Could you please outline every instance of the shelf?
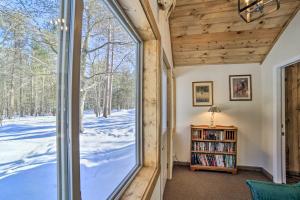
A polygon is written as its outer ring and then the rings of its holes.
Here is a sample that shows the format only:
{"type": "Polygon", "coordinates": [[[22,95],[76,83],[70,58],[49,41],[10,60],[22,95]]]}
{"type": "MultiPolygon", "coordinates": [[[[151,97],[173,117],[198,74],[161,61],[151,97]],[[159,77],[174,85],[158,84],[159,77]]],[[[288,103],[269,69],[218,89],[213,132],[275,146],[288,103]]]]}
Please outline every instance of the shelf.
{"type": "Polygon", "coordinates": [[[236,174],[237,173],[237,169],[235,168],[218,167],[216,166],[210,166],[194,165],[190,165],[191,170],[195,171],[196,170],[205,170],[218,171],[229,172],[233,174],[236,174]]]}
{"type": "Polygon", "coordinates": [[[215,127],[211,127],[207,125],[191,125],[191,128],[194,129],[198,129],[213,130],[237,130],[237,127],[233,126],[226,126],[216,125],[215,127]]]}
{"type": "Polygon", "coordinates": [[[233,140],[214,140],[200,139],[192,139],[192,141],[207,142],[223,142],[226,143],[224,142],[234,143],[237,141],[233,140]]]}
{"type": "Polygon", "coordinates": [[[195,151],[193,150],[190,152],[194,153],[209,154],[213,154],[228,155],[236,155],[236,152],[224,152],[210,151],[195,151]]]}
{"type": "Polygon", "coordinates": [[[191,147],[190,149],[191,159],[197,159],[201,158],[198,164],[190,165],[191,170],[205,170],[218,171],[229,172],[236,175],[237,171],[236,165],[237,163],[237,127],[233,126],[220,126],[210,127],[207,125],[191,125],[191,147]],[[235,164],[235,166],[230,168],[226,167],[209,166],[205,166],[205,162],[201,160],[202,157],[208,160],[211,158],[216,160],[218,159],[222,160],[223,156],[223,162],[230,164],[235,164]],[[232,152],[226,152],[230,150],[235,150],[232,152]],[[215,139],[208,139],[210,138],[217,138],[215,139]],[[220,143],[224,143],[221,146],[220,143]],[[216,151],[220,149],[222,151],[216,151]],[[207,150],[211,149],[212,151],[207,150]],[[229,160],[225,159],[229,158],[229,160]],[[197,149],[199,150],[192,150],[197,149]]]}

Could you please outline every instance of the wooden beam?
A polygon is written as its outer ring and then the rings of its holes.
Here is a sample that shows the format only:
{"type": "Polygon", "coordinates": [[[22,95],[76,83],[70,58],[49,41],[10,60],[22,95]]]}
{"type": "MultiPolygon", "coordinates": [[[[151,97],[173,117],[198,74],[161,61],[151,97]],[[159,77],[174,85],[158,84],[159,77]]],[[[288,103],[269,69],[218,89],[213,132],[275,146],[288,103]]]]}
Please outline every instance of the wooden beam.
{"type": "Polygon", "coordinates": [[[263,55],[269,50],[269,46],[262,46],[264,47],[251,48],[247,48],[227,49],[217,49],[209,50],[191,51],[179,52],[175,52],[174,55],[176,58],[177,59],[186,59],[203,58],[216,57],[229,56],[227,55],[234,56],[254,55],[263,55]]]}
{"type": "Polygon", "coordinates": [[[190,4],[183,6],[176,6],[174,12],[171,16],[172,19],[176,19],[178,17],[182,16],[186,16],[202,14],[212,13],[216,12],[227,11],[235,9],[236,12],[237,10],[237,1],[235,0],[229,0],[222,3],[220,3],[220,0],[218,1],[211,1],[195,4],[190,4]]]}
{"type": "Polygon", "coordinates": [[[150,25],[155,35],[156,39],[157,40],[161,40],[161,37],[159,29],[154,16],[150,5],[149,0],[140,0],[141,3],[144,10],[149,23],[150,23],[150,25]]]}
{"type": "Polygon", "coordinates": [[[224,49],[248,48],[254,48],[263,46],[267,46],[271,45],[274,39],[273,38],[269,38],[257,39],[253,38],[255,39],[234,40],[224,41],[219,41],[211,42],[207,43],[207,42],[188,44],[180,44],[182,43],[177,44],[173,44],[173,53],[177,52],[192,51],[196,51],[206,49],[204,50],[224,49]]]}
{"type": "Polygon", "coordinates": [[[139,1],[140,0],[118,0],[118,2],[120,5],[124,10],[124,11],[128,17],[135,26],[134,26],[137,31],[142,39],[145,40],[155,40],[156,38],[155,32],[152,28],[144,11],[144,9],[139,1]],[[140,16],[138,17],[135,16],[140,16]]]}
{"type": "Polygon", "coordinates": [[[252,63],[259,63],[263,57],[265,55],[250,55],[252,56],[247,55],[245,56],[225,56],[213,57],[203,58],[183,59],[179,59],[175,58],[175,67],[186,66],[188,66],[200,64],[233,64],[252,63]]]}
{"type": "Polygon", "coordinates": [[[226,32],[239,31],[252,30],[261,29],[274,28],[283,27],[286,23],[290,17],[290,15],[286,14],[288,15],[272,17],[254,21],[254,22],[248,24],[243,21],[240,20],[235,22],[231,22],[212,24],[207,24],[192,26],[180,26],[172,27],[171,29],[173,38],[174,37],[176,37],[186,35],[206,34],[209,33],[226,32]]]}
{"type": "Polygon", "coordinates": [[[191,44],[196,43],[225,41],[238,40],[246,40],[266,38],[275,38],[278,33],[280,32],[281,28],[273,28],[269,29],[261,29],[246,31],[236,31],[232,32],[214,33],[209,34],[193,35],[176,37],[172,37],[173,43],[176,44],[191,44]]]}

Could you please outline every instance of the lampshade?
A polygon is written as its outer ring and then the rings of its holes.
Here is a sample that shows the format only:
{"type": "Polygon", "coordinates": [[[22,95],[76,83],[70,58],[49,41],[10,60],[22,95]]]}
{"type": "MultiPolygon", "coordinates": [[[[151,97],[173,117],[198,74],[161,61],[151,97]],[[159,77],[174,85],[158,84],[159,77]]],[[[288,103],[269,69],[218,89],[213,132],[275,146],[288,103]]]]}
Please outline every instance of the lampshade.
{"type": "Polygon", "coordinates": [[[220,108],[214,105],[210,107],[208,111],[209,112],[221,112],[220,108]]]}

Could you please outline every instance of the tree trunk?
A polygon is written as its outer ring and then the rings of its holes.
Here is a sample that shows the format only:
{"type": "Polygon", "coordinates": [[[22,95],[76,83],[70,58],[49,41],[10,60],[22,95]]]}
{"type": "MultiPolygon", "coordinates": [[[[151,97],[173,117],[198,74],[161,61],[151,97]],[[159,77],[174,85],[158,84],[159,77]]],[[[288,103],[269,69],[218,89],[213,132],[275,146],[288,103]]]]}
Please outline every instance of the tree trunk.
{"type": "Polygon", "coordinates": [[[37,78],[35,78],[34,85],[34,116],[38,116],[38,89],[37,78]]]}
{"type": "Polygon", "coordinates": [[[44,104],[45,98],[45,76],[42,76],[42,92],[40,98],[41,98],[40,101],[40,115],[45,115],[45,104],[44,106],[45,102],[44,104]]]}
{"type": "MultiPolygon", "coordinates": [[[[103,117],[107,118],[109,114],[108,112],[109,100],[109,94],[110,76],[109,77],[110,69],[110,44],[107,45],[106,54],[106,66],[105,83],[104,93],[103,112],[103,117]]],[[[109,21],[108,35],[107,33],[108,39],[109,44],[111,41],[111,24],[109,21]]]]}
{"type": "MultiPolygon", "coordinates": [[[[115,45],[111,44],[111,58],[109,74],[109,89],[108,93],[109,91],[108,98],[108,115],[111,115],[112,103],[112,92],[113,76],[113,68],[114,64],[113,66],[114,61],[113,63],[114,57],[114,46],[115,45]]],[[[112,39],[111,37],[112,42],[114,39],[114,30],[112,27],[111,35],[112,39]]]]}
{"type": "Polygon", "coordinates": [[[19,82],[20,86],[19,93],[19,105],[20,113],[20,117],[24,117],[24,112],[23,97],[22,99],[23,95],[23,83],[22,76],[20,73],[19,82]]]}
{"type": "Polygon", "coordinates": [[[14,113],[14,100],[15,102],[14,97],[14,76],[15,68],[15,64],[12,65],[10,80],[9,96],[8,105],[8,118],[11,119],[13,117],[14,113]]]}
{"type": "Polygon", "coordinates": [[[34,106],[34,80],[33,76],[31,76],[30,87],[30,115],[33,116],[34,116],[34,109],[35,111],[34,106]]]}
{"type": "MultiPolygon", "coordinates": [[[[80,133],[82,133],[84,132],[83,119],[85,103],[87,92],[86,85],[86,81],[85,77],[87,53],[90,34],[89,32],[90,28],[90,23],[91,17],[89,12],[89,8],[86,9],[87,21],[87,31],[85,39],[83,40],[82,47],[81,57],[80,76],[80,133]]],[[[87,7],[89,6],[88,4],[87,7]]]]}
{"type": "Polygon", "coordinates": [[[83,91],[82,93],[81,91],[80,100],[80,133],[83,133],[84,131],[83,121],[84,109],[85,103],[87,92],[88,91],[83,91]]]}

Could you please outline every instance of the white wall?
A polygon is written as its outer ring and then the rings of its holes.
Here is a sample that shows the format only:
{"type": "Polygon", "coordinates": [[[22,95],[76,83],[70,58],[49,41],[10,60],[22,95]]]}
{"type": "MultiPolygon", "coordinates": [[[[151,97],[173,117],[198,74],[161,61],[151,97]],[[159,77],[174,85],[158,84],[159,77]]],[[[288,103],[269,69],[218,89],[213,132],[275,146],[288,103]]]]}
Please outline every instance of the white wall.
{"type": "Polygon", "coordinates": [[[281,125],[277,121],[280,109],[280,108],[276,99],[278,96],[278,82],[276,79],[276,68],[297,60],[300,59],[300,11],[298,13],[288,26],[275,45],[265,60],[262,65],[262,77],[261,75],[262,83],[262,130],[263,156],[264,154],[263,163],[264,167],[274,176],[274,181],[281,182],[281,168],[280,166],[281,162],[279,154],[280,154],[280,145],[279,136],[280,132],[276,132],[277,125],[281,125]]]}
{"type": "Polygon", "coordinates": [[[190,161],[190,124],[210,124],[210,115],[207,111],[209,107],[192,107],[192,81],[213,81],[214,100],[214,104],[220,107],[223,112],[215,114],[215,122],[219,125],[234,125],[238,127],[238,165],[257,166],[261,166],[264,156],[262,155],[261,132],[261,66],[258,64],[238,64],[236,65],[214,65],[186,67],[181,67],[175,68],[176,80],[176,97],[177,103],[176,108],[177,122],[176,133],[174,141],[175,155],[175,159],[179,161],[188,162],[190,161]],[[252,74],[253,101],[229,101],[229,75],[238,75],[240,74],[252,74]]]}

